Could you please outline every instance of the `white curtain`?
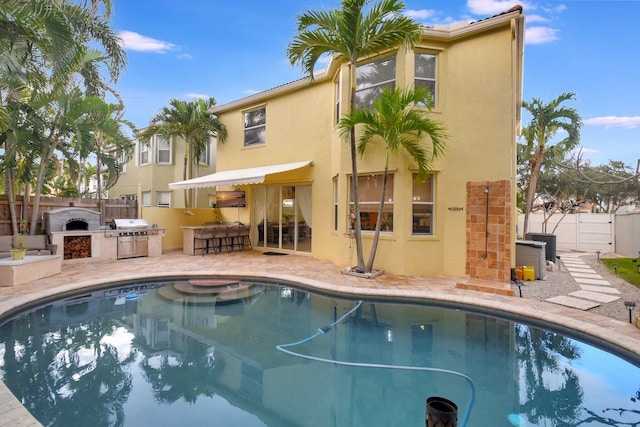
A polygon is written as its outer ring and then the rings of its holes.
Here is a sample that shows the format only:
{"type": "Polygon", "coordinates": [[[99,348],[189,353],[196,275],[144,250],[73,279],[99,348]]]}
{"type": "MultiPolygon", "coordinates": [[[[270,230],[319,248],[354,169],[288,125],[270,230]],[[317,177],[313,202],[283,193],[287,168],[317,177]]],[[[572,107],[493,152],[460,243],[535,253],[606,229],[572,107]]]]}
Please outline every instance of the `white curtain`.
{"type": "Polygon", "coordinates": [[[312,198],[311,185],[305,185],[301,186],[296,186],[296,194],[298,205],[303,216],[306,224],[309,228],[312,228],[312,198]]]}
{"type": "Polygon", "coordinates": [[[264,236],[260,236],[256,239],[259,230],[258,225],[264,222],[265,218],[266,210],[266,205],[265,201],[266,197],[266,187],[262,186],[255,186],[252,191],[253,207],[253,218],[252,223],[255,224],[251,232],[252,234],[252,242],[258,242],[261,238],[265,238],[264,236]]]}

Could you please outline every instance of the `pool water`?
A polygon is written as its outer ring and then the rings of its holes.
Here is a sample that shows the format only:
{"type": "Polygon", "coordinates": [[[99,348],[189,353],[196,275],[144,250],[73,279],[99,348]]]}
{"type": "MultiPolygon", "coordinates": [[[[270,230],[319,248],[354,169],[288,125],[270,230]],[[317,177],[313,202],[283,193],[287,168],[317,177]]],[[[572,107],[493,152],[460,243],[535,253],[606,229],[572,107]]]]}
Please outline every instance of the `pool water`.
{"type": "Polygon", "coordinates": [[[45,426],[316,426],[425,426],[425,404],[427,397],[443,397],[457,404],[459,426],[565,426],[637,425],[640,421],[640,369],[632,363],[577,340],[532,326],[467,311],[432,306],[340,299],[282,285],[250,282],[205,285],[189,280],[138,282],[67,298],[36,307],[5,320],[0,328],[0,376],[17,398],[45,426]]]}

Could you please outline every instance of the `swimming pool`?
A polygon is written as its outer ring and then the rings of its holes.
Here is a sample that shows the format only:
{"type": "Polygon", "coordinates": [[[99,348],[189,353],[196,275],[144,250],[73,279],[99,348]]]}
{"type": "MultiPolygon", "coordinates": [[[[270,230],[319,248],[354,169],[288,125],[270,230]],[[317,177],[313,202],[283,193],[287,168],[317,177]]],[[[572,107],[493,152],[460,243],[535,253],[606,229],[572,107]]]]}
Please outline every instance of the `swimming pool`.
{"type": "Polygon", "coordinates": [[[13,316],[0,327],[0,371],[3,381],[42,424],[55,426],[92,425],[154,426],[173,425],[277,426],[424,425],[425,398],[440,395],[458,404],[460,426],[471,397],[471,384],[475,389],[475,399],[469,415],[469,426],[506,425],[613,425],[638,422],[639,367],[580,341],[536,327],[478,313],[426,305],[390,303],[325,296],[287,285],[214,279],[141,281],[52,301],[13,316]]]}

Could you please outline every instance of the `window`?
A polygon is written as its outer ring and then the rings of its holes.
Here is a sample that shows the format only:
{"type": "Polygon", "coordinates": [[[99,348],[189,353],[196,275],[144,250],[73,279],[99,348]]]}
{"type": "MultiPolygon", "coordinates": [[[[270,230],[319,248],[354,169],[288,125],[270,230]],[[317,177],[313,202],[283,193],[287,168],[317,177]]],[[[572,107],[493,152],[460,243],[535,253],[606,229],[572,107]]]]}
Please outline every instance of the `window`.
{"type": "Polygon", "coordinates": [[[141,192],[141,206],[150,207],[151,205],[151,191],[143,191],[145,192],[141,192]]]}
{"type": "Polygon", "coordinates": [[[171,206],[171,192],[162,192],[160,191],[156,193],[157,203],[157,207],[162,208],[170,208],[171,206]]]}
{"type": "Polygon", "coordinates": [[[140,165],[144,165],[149,164],[150,161],[149,156],[149,144],[144,142],[139,141],[138,144],[138,164],[140,165]]]}
{"type": "Polygon", "coordinates": [[[210,152],[211,142],[208,142],[203,148],[203,149],[200,153],[198,160],[198,161],[200,165],[209,166],[210,164],[210,152]]]}
{"type": "Polygon", "coordinates": [[[126,173],[126,166],[127,160],[124,152],[119,154],[117,154],[118,168],[118,174],[122,174],[126,173]]]}
{"type": "Polygon", "coordinates": [[[244,146],[252,146],[266,143],[266,107],[265,107],[244,113],[244,146]]]}
{"type": "Polygon", "coordinates": [[[335,121],[336,125],[339,122],[340,118],[340,95],[341,97],[340,88],[340,77],[338,76],[334,82],[335,92],[335,121]]]}
{"type": "Polygon", "coordinates": [[[418,174],[414,174],[413,178],[412,207],[412,219],[413,223],[412,230],[412,234],[429,235],[433,235],[433,207],[434,203],[433,193],[433,174],[423,178],[418,178],[418,174]]]}
{"type": "Polygon", "coordinates": [[[385,87],[395,88],[396,57],[392,56],[374,61],[358,66],[356,70],[356,107],[367,108],[371,106],[375,98],[377,98],[385,87]]]}
{"type": "MultiPolygon", "coordinates": [[[[372,175],[364,175],[358,177],[358,181],[360,204],[360,217],[362,230],[374,231],[376,223],[382,192],[383,174],[374,174],[372,175]]],[[[393,189],[394,178],[393,174],[388,174],[387,181],[381,231],[393,232],[393,212],[394,208],[393,189]]],[[[353,191],[350,179],[350,212],[353,205],[353,191]]]]}
{"type": "Polygon", "coordinates": [[[172,154],[172,148],[171,139],[167,140],[158,135],[155,136],[156,156],[156,164],[172,164],[171,152],[172,154]]]}
{"type": "Polygon", "coordinates": [[[436,95],[436,55],[423,53],[419,53],[415,55],[415,79],[414,83],[416,88],[423,86],[428,87],[433,98],[433,102],[435,103],[436,95]]]}

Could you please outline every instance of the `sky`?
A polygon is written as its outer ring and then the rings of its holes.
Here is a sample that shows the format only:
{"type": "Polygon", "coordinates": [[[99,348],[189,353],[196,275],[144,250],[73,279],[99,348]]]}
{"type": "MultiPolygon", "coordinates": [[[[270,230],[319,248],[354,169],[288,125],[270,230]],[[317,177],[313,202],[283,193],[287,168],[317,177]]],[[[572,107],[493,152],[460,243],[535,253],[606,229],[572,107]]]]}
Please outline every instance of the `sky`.
{"type": "MultiPolygon", "coordinates": [[[[296,32],[295,17],[308,10],[329,10],[339,7],[339,0],[158,0],[151,2],[140,0],[114,0],[111,25],[120,36],[128,56],[128,66],[114,87],[123,98],[127,109],[126,117],[138,127],[145,127],[154,115],[173,98],[188,100],[198,97],[214,97],[219,105],[304,77],[301,67],[289,65],[285,51],[296,32]]],[[[566,0],[562,1],[456,0],[404,0],[406,14],[426,26],[483,19],[505,11],[516,4],[522,5],[526,18],[523,97],[527,102],[536,97],[546,103],[567,92],[575,93],[576,100],[564,103],[576,109],[583,120],[580,143],[583,158],[593,165],[606,164],[610,160],[623,161],[634,169],[640,157],[640,28],[637,23],[640,12],[640,0],[566,0]]],[[[524,126],[530,118],[524,113],[524,126]]]]}

